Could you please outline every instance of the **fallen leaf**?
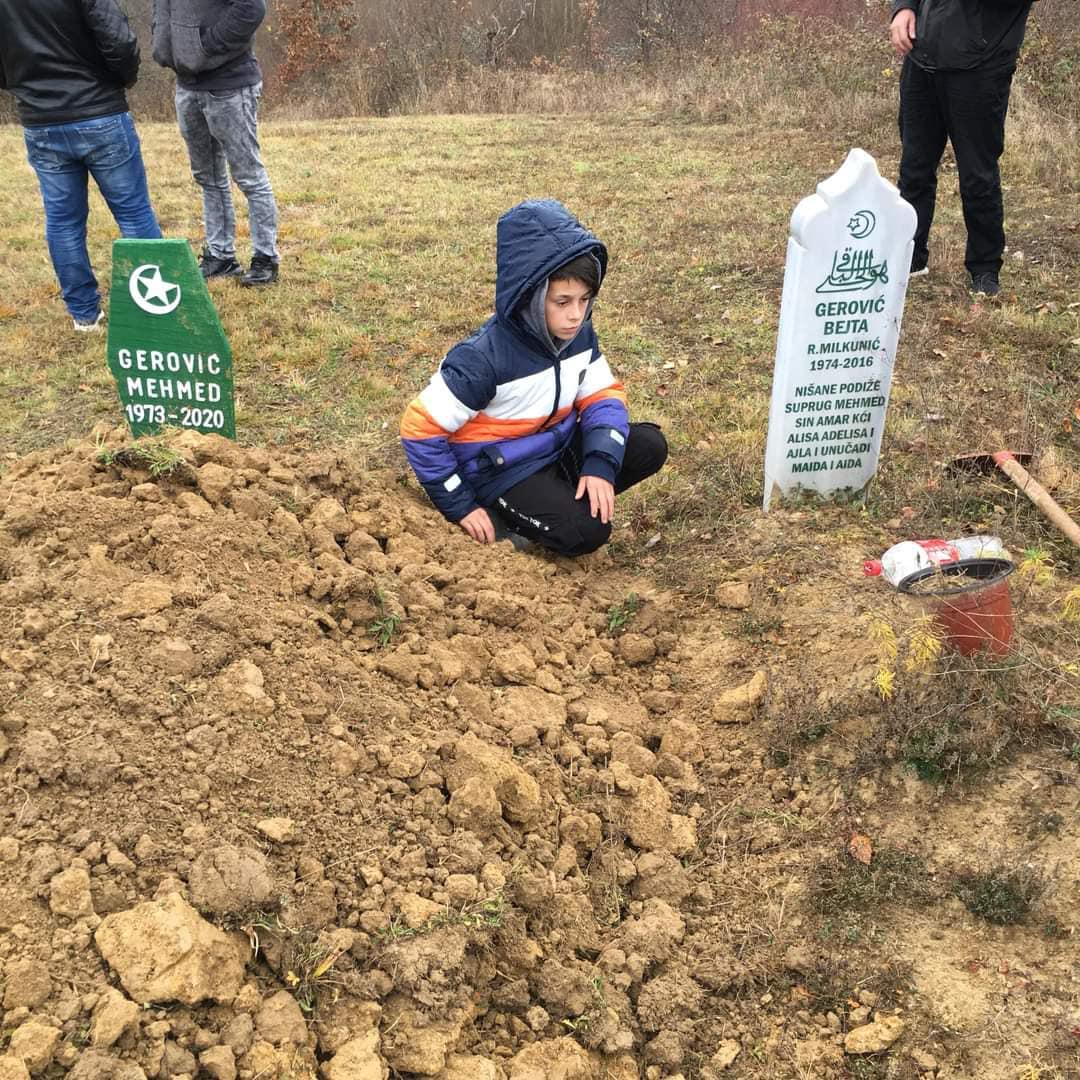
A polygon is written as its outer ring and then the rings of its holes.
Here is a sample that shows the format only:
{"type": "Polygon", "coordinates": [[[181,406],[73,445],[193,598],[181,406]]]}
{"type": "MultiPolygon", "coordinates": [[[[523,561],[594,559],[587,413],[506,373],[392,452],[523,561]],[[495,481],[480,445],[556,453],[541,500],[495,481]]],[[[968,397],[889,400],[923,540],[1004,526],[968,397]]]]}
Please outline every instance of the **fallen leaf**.
{"type": "Polygon", "coordinates": [[[853,833],[848,844],[848,851],[852,858],[864,865],[870,865],[872,857],[872,845],[869,837],[858,833],[853,833]]]}

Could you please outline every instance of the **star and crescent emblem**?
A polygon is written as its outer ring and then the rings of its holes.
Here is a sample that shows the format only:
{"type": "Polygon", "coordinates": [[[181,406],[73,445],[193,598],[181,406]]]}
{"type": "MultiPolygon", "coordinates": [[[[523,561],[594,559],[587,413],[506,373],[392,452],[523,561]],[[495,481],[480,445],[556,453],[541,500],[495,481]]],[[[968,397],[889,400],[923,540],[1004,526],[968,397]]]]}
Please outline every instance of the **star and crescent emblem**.
{"type": "Polygon", "coordinates": [[[860,210],[848,221],[847,226],[851,236],[856,239],[864,239],[872,233],[876,225],[876,215],[870,210],[860,210]]]}
{"type": "Polygon", "coordinates": [[[166,315],[178,308],[181,298],[181,288],[179,284],[166,281],[162,276],[160,266],[153,264],[144,264],[134,270],[129,280],[129,291],[132,299],[141,310],[153,315],[166,315]]]}

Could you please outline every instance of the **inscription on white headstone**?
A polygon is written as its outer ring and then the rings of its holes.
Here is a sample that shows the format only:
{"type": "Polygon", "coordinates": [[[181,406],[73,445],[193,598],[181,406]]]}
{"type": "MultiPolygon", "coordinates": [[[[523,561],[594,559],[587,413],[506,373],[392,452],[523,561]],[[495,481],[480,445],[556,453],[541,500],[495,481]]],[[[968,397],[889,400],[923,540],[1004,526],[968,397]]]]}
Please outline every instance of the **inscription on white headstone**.
{"type": "Polygon", "coordinates": [[[916,219],[915,210],[901,198],[895,186],[882,178],[871,155],[853,148],[841,168],[798,205],[792,217],[779,325],[765,464],[764,510],[768,510],[772,498],[804,489],[825,495],[862,492],[876,471],[909,273],[916,219]]]}

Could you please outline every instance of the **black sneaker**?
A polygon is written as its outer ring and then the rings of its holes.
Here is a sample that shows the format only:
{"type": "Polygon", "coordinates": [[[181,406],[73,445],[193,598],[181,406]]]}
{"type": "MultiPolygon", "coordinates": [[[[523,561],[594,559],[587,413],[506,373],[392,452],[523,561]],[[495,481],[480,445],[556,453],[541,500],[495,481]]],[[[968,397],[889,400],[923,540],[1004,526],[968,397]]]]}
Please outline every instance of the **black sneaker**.
{"type": "Polygon", "coordinates": [[[243,274],[243,269],[234,256],[217,257],[212,254],[205,248],[200,255],[200,270],[204,280],[219,277],[233,277],[243,274]]]}
{"type": "Polygon", "coordinates": [[[278,264],[272,257],[260,254],[254,254],[249,272],[243,275],[240,283],[244,286],[265,286],[275,283],[278,279],[278,264]]]}
{"type": "Polygon", "coordinates": [[[494,509],[488,507],[488,513],[494,529],[494,541],[497,543],[501,541],[509,540],[517,551],[527,551],[535,547],[534,542],[514,531],[509,525],[505,517],[494,509]]]}
{"type": "Polygon", "coordinates": [[[972,275],[971,292],[975,294],[981,294],[990,297],[998,295],[1000,291],[1000,287],[997,274],[989,272],[972,275]]]}

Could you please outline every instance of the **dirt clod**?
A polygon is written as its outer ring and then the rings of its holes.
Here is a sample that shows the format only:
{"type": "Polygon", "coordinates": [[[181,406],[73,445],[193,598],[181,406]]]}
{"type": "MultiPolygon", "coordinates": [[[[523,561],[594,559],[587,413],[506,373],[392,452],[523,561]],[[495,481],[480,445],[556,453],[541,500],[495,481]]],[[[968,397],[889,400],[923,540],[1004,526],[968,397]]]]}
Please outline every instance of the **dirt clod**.
{"type": "Polygon", "coordinates": [[[203,853],[192,864],[188,879],[192,903],[199,909],[221,915],[239,913],[251,908],[259,908],[271,904],[276,895],[275,884],[266,858],[259,851],[222,846],[203,853]]]}
{"type": "Polygon", "coordinates": [[[127,993],[139,1004],[177,1000],[192,1004],[209,999],[227,1002],[235,997],[243,977],[243,967],[235,943],[205,920],[175,892],[160,901],[144,903],[130,910],[107,916],[95,933],[95,940],[103,957],[116,972],[127,993]]]}
{"type": "Polygon", "coordinates": [[[879,1015],[873,1022],[856,1027],[847,1033],[844,1040],[844,1049],[846,1053],[855,1055],[877,1053],[887,1049],[904,1033],[905,1022],[897,1016],[879,1015]]]}

